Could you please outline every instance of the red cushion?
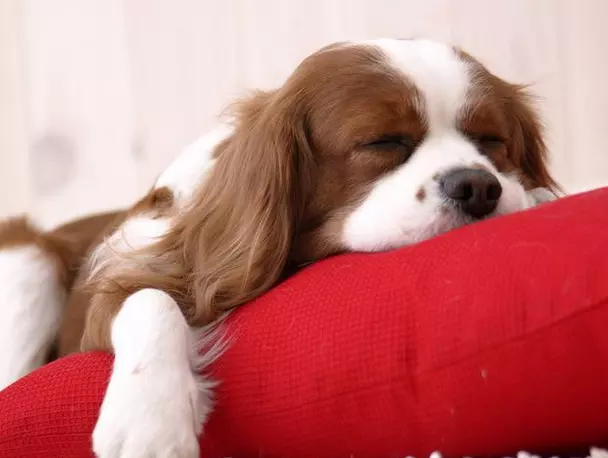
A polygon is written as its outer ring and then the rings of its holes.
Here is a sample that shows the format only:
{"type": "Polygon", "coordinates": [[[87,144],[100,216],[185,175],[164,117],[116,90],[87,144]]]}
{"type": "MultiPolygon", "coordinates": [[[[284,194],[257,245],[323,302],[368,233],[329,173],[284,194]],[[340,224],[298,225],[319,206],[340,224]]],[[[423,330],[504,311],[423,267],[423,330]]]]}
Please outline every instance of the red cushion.
{"type": "MultiPolygon", "coordinates": [[[[329,259],[303,271],[230,317],[229,330],[236,340],[212,370],[221,382],[217,407],[210,420],[203,441],[204,457],[245,456],[383,457],[426,456],[436,448],[449,456],[507,454],[522,449],[533,451],[558,451],[582,445],[608,445],[608,189],[567,198],[526,212],[473,225],[410,248],[374,255],[354,254],[329,259]]],[[[109,374],[112,358],[103,354],[76,355],[42,368],[0,393],[0,457],[90,457],[90,436],[109,374]]]]}

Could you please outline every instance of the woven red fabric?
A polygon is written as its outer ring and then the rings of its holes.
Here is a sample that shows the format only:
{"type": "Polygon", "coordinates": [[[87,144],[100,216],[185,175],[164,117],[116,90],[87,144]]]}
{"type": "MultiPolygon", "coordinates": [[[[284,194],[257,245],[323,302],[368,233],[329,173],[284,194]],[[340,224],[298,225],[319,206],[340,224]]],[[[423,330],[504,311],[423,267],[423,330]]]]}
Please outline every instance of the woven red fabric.
{"type": "MultiPolygon", "coordinates": [[[[222,382],[217,392],[217,406],[206,429],[202,447],[204,457],[386,457],[425,456],[437,448],[448,456],[509,454],[521,449],[554,452],[582,445],[607,445],[608,436],[608,189],[567,198],[526,212],[473,225],[410,248],[382,254],[340,256],[309,267],[233,315],[227,325],[234,342],[212,369],[213,376],[222,382]]],[[[80,458],[90,456],[90,436],[109,374],[112,359],[103,353],[72,356],[39,370],[0,393],[0,457],[80,458]]]]}

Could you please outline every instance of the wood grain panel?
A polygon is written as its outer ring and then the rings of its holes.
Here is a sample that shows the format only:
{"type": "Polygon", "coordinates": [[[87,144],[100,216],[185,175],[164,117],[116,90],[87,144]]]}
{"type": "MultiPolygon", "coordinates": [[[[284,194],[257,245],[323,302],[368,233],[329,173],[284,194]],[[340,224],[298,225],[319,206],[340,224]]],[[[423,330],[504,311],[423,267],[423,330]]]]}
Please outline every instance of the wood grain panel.
{"type": "Polygon", "coordinates": [[[463,46],[489,65],[497,74],[515,82],[531,84],[546,122],[554,172],[567,189],[576,190],[608,184],[608,154],[604,151],[608,136],[603,115],[608,107],[608,95],[601,89],[608,76],[608,61],[600,56],[608,41],[608,29],[604,26],[608,5],[604,0],[459,0],[351,0],[227,0],[219,3],[191,0],[8,0],[0,3],[0,97],[7,102],[0,105],[0,215],[27,209],[48,225],[86,212],[125,205],[146,189],[182,147],[213,126],[220,111],[248,88],[277,86],[306,54],[329,42],[384,37],[432,37],[463,46]],[[6,190],[15,190],[9,198],[6,190]]]}

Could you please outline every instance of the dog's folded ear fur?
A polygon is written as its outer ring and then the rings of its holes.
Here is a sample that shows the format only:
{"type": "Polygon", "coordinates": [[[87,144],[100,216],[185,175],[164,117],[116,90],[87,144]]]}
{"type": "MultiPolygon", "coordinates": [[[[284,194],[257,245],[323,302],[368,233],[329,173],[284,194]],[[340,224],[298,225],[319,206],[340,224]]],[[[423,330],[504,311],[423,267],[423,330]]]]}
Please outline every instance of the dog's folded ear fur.
{"type": "Polygon", "coordinates": [[[511,85],[512,95],[508,101],[510,106],[507,111],[513,116],[514,126],[512,134],[514,151],[513,156],[516,160],[524,176],[534,187],[545,188],[555,193],[561,192],[560,186],[551,174],[548,164],[548,153],[543,133],[543,126],[539,115],[536,110],[534,97],[529,92],[526,86],[520,85],[511,85]]]}
{"type": "Polygon", "coordinates": [[[303,200],[310,180],[308,176],[312,157],[304,123],[306,119],[296,94],[285,88],[278,91],[258,93],[236,106],[236,124],[234,134],[221,145],[213,171],[204,187],[195,199],[188,213],[177,223],[175,232],[180,238],[178,246],[185,247],[186,265],[190,266],[192,291],[195,297],[195,318],[209,317],[250,300],[272,287],[283,273],[292,244],[299,215],[303,210],[303,200]]]}
{"type": "Polygon", "coordinates": [[[526,196],[528,200],[529,207],[533,207],[541,204],[553,201],[559,198],[557,194],[551,190],[547,188],[542,188],[538,187],[530,190],[526,192],[526,196]]]}

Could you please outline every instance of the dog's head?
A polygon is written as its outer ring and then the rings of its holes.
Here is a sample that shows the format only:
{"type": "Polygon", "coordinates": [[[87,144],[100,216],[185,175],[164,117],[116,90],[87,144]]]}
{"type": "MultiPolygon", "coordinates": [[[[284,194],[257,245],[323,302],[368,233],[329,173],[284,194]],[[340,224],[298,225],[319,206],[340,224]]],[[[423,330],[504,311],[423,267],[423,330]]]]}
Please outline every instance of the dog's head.
{"type": "Polygon", "coordinates": [[[507,83],[489,72],[482,64],[458,49],[430,41],[384,39],[359,43],[339,43],[322,49],[304,60],[279,90],[257,93],[237,106],[235,132],[217,147],[214,169],[178,227],[187,256],[195,268],[200,294],[223,308],[256,296],[276,282],[288,263],[304,263],[344,251],[373,251],[390,249],[414,243],[477,220],[527,208],[526,190],[541,187],[550,189],[556,186],[547,169],[540,124],[523,87],[507,83]]]}

